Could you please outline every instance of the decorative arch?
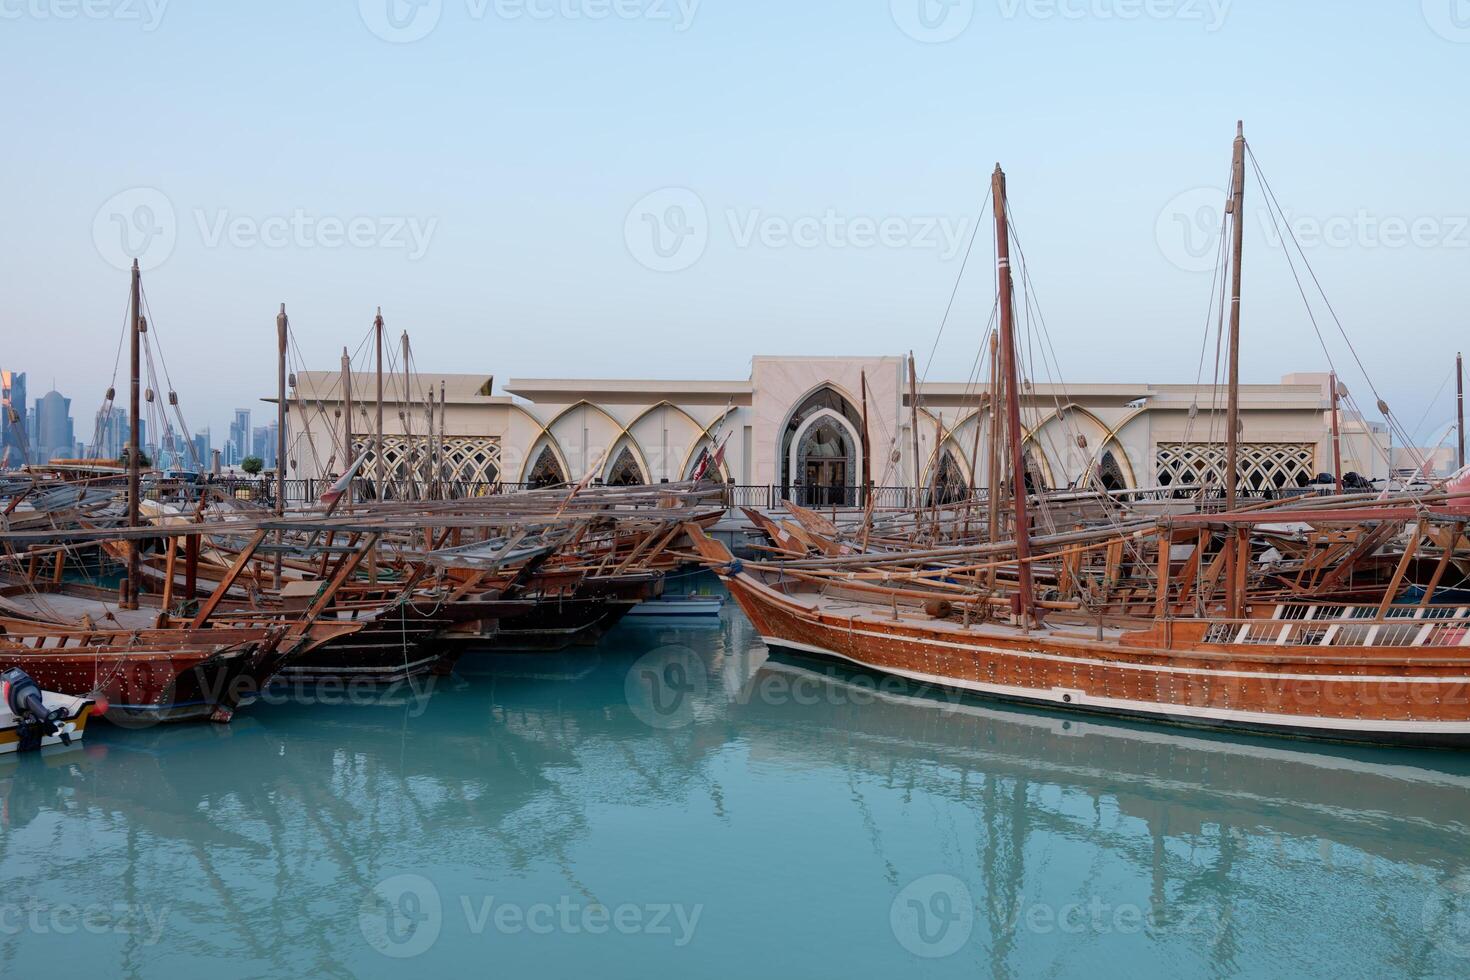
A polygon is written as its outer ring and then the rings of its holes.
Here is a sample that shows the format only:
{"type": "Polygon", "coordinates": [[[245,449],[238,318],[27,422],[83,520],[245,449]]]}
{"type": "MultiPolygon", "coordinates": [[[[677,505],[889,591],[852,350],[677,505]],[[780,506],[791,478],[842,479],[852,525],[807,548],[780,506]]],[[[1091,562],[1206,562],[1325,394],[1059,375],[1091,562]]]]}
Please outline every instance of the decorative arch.
{"type": "Polygon", "coordinates": [[[811,503],[854,503],[863,463],[860,413],[849,398],[834,384],[828,382],[814,388],[800,400],[787,416],[780,431],[779,454],[782,494],[789,498],[797,485],[806,486],[813,476],[824,488],[819,500],[809,497],[811,503]],[[813,458],[822,464],[810,474],[806,471],[813,458]]]}
{"type": "Polygon", "coordinates": [[[861,438],[855,426],[842,415],[830,409],[823,408],[807,416],[797,429],[788,449],[787,473],[797,475],[793,482],[801,485],[800,502],[807,505],[822,506],[850,506],[856,503],[856,491],[862,468],[862,449],[861,438]]]}
{"type": "Polygon", "coordinates": [[[1095,468],[1096,478],[1102,489],[1109,492],[1130,489],[1129,483],[1112,449],[1105,449],[1095,468]]]}
{"type": "Polygon", "coordinates": [[[951,449],[945,448],[938,465],[927,485],[930,492],[931,504],[945,505],[961,501],[968,497],[971,489],[966,478],[965,472],[951,449]]]}
{"type": "MultiPolygon", "coordinates": [[[[713,439],[707,435],[696,440],[693,451],[688,456],[681,472],[685,481],[692,480],[702,464],[716,449],[713,439]]],[[[720,482],[731,482],[727,461],[722,457],[717,463],[714,472],[705,474],[705,479],[716,479],[720,482]]]]}
{"type": "Polygon", "coordinates": [[[554,439],[547,435],[542,438],[528,456],[526,466],[521,482],[536,488],[563,485],[571,482],[568,475],[570,471],[554,439]]]}
{"type": "Polygon", "coordinates": [[[648,471],[634,452],[631,440],[625,442],[617,453],[613,454],[611,462],[604,474],[604,483],[609,486],[643,486],[649,483],[648,471]]]}

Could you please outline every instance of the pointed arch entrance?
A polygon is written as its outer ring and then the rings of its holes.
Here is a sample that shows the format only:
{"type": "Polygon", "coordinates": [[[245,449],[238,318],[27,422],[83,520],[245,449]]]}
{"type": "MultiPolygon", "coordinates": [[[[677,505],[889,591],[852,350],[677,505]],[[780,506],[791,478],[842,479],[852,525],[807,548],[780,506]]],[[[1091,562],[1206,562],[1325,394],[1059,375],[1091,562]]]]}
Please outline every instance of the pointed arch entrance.
{"type": "Polygon", "coordinates": [[[848,399],[829,385],[824,385],[805,398],[790,415],[781,434],[782,495],[806,506],[856,506],[862,470],[861,416],[848,399]]]}

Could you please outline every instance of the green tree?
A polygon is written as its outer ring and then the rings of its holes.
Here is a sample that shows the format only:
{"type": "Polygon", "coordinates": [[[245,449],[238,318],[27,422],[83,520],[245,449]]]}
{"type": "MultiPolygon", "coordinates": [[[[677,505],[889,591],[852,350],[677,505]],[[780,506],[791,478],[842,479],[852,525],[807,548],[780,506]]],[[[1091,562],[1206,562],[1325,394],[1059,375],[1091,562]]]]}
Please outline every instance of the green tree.
{"type": "Polygon", "coordinates": [[[260,474],[264,467],[264,462],[260,457],[252,455],[246,457],[242,460],[240,465],[242,470],[246,473],[253,476],[260,474]]]}

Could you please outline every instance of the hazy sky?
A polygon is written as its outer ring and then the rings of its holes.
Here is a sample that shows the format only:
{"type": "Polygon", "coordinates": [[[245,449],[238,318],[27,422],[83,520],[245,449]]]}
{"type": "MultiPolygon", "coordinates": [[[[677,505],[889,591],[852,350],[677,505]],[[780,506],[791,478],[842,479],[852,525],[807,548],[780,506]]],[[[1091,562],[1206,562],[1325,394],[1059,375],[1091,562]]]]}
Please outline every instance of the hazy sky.
{"type": "MultiPolygon", "coordinates": [[[[512,376],[745,377],[751,354],[881,354],[930,349],[996,160],[1009,172],[1011,205],[1066,381],[1193,381],[1209,298],[1213,216],[1223,192],[1237,117],[1372,376],[1407,427],[1451,419],[1453,384],[1431,405],[1463,339],[1470,305],[1470,135],[1464,102],[1470,77],[1470,2],[1462,0],[301,0],[0,0],[0,72],[4,79],[4,328],[0,366],[29,371],[33,397],[56,382],[74,401],[80,435],[109,381],[124,317],[127,251],[141,252],[156,327],[190,422],[223,437],[230,411],[273,390],[274,312],[283,300],[310,365],[334,369],[343,343],[356,347],[380,304],[393,336],[408,328],[422,368],[512,376]]],[[[1243,377],[1258,382],[1327,365],[1250,181],[1243,377]]],[[[930,377],[963,381],[991,309],[991,237],[984,229],[930,377]]]]}

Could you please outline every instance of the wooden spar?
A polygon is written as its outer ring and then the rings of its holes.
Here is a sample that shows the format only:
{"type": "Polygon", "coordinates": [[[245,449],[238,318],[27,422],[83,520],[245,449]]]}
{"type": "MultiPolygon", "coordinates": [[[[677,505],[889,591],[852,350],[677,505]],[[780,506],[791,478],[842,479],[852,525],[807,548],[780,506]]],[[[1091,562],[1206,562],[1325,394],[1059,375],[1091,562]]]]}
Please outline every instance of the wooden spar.
{"type": "Polygon", "coordinates": [[[429,479],[431,471],[431,459],[434,442],[433,409],[433,389],[431,384],[426,391],[425,397],[426,417],[427,422],[423,466],[424,488],[423,493],[424,499],[431,499],[429,479]]]}
{"type": "MultiPolygon", "coordinates": [[[[991,365],[989,440],[987,484],[988,522],[988,542],[995,543],[999,537],[1001,481],[1000,476],[1000,390],[999,337],[997,332],[992,332],[990,339],[990,359],[991,365]]],[[[989,587],[994,588],[995,576],[993,570],[988,578],[989,587]]]]}
{"type": "Polygon", "coordinates": [[[380,534],[376,533],[369,534],[363,546],[342,557],[333,576],[319,592],[313,603],[289,630],[289,635],[298,636],[305,633],[331,602],[341,587],[354,572],[367,553],[376,549],[380,534]]]}
{"type": "MultiPolygon", "coordinates": [[[[1233,154],[1231,196],[1228,207],[1232,220],[1231,302],[1228,353],[1228,372],[1227,437],[1225,476],[1226,512],[1234,511],[1237,504],[1239,419],[1239,356],[1244,218],[1244,184],[1245,144],[1242,122],[1238,122],[1233,154]]],[[[1233,620],[1241,615],[1242,599],[1235,587],[1237,577],[1233,564],[1237,558],[1237,549],[1227,546],[1227,616],[1233,620]]]]}
{"type": "Polygon", "coordinates": [[[1376,619],[1383,620],[1393,603],[1422,541],[1427,533],[1427,526],[1422,519],[1416,526],[1415,532],[1406,547],[1400,561],[1377,609],[1376,619]]]}
{"type": "MultiPolygon", "coordinates": [[[[1233,155],[1231,198],[1229,204],[1232,229],[1231,305],[1229,331],[1226,471],[1225,475],[1226,511],[1235,510],[1238,475],[1239,399],[1239,356],[1241,308],[1244,214],[1245,141],[1242,121],[1238,123],[1233,155]]],[[[1231,617],[1237,616],[1238,607],[1232,604],[1231,617]]]]}
{"type": "MultiPolygon", "coordinates": [[[[346,347],[344,345],[341,361],[341,382],[343,390],[343,460],[342,473],[347,473],[356,461],[353,440],[353,410],[351,364],[350,357],[346,347]]],[[[350,480],[347,490],[344,495],[350,499],[352,495],[350,480]]]]}
{"type": "Polygon", "coordinates": [[[1458,467],[1463,469],[1466,464],[1466,447],[1464,412],[1464,391],[1463,360],[1462,355],[1457,353],[1456,365],[1457,385],[1457,399],[1458,467]]]}
{"type": "Polygon", "coordinates": [[[913,485],[915,496],[914,504],[915,510],[916,526],[922,524],[921,470],[920,447],[918,423],[918,397],[916,367],[912,349],[909,355],[909,374],[910,406],[913,461],[913,485]]]}
{"type": "Polygon", "coordinates": [[[384,321],[379,306],[374,321],[375,350],[376,364],[376,413],[374,443],[374,470],[377,501],[383,499],[384,487],[383,416],[383,343],[384,321]]]}
{"type": "Polygon", "coordinates": [[[436,486],[444,476],[444,433],[448,426],[448,414],[451,410],[448,406],[448,390],[443,378],[440,378],[440,438],[434,440],[434,482],[436,486]]]}
{"type": "Polygon", "coordinates": [[[864,511],[861,539],[861,550],[866,551],[871,533],[874,507],[871,461],[871,445],[869,425],[866,374],[863,370],[860,375],[862,422],[862,447],[863,467],[862,471],[864,511]]]}
{"type": "MultiPolygon", "coordinates": [[[[140,481],[141,465],[140,402],[140,338],[142,330],[141,297],[141,275],[138,260],[134,258],[131,273],[130,301],[131,307],[130,336],[129,442],[126,510],[128,528],[140,527],[140,481]]],[[[121,607],[128,610],[138,609],[141,574],[140,541],[130,538],[128,545],[126,592],[121,607]]]]}
{"type": "Polygon", "coordinates": [[[1005,174],[998,163],[992,177],[993,204],[996,226],[996,246],[999,293],[1001,348],[1004,359],[1007,425],[1010,446],[1015,522],[1014,534],[1019,570],[1018,610],[1023,627],[1030,621],[1034,608],[1032,567],[1030,561],[1030,525],[1027,511],[1028,494],[1024,484],[1024,463],[1021,442],[1022,434],[1019,397],[1019,373],[1013,321],[1012,275],[1010,266],[1006,182],[1005,174]]]}
{"type": "Polygon", "coordinates": [[[408,333],[403,331],[401,338],[404,386],[402,407],[399,414],[405,440],[405,450],[404,455],[406,470],[406,480],[405,493],[409,499],[414,499],[418,496],[417,492],[410,407],[411,403],[411,379],[409,368],[410,347],[408,333]]]}
{"type": "Polygon", "coordinates": [[[197,593],[198,567],[200,548],[200,534],[190,534],[185,539],[185,602],[193,603],[197,593]]]}
{"type": "Polygon", "coordinates": [[[1451,529],[1447,540],[1443,546],[1443,552],[1429,583],[1425,588],[1424,596],[1420,604],[1420,608],[1428,608],[1432,603],[1433,598],[1454,555],[1464,528],[1463,523],[1457,523],[1451,529]]]}
{"type": "Polygon", "coordinates": [[[266,534],[265,530],[256,530],[246,547],[242,549],[233,565],[211,594],[202,605],[190,623],[190,629],[199,629],[203,627],[238,578],[246,569],[251,559],[263,541],[266,534]]]}
{"type": "MultiPolygon", "coordinates": [[[[277,412],[276,483],[275,513],[278,518],[284,516],[285,508],[286,430],[287,405],[286,400],[288,321],[284,302],[282,303],[276,321],[278,345],[278,389],[277,412]]],[[[278,531],[276,535],[277,552],[274,559],[273,576],[273,588],[280,590],[282,583],[282,547],[284,543],[284,531],[278,531]]],[[[168,581],[171,587],[172,581],[171,574],[168,581]]]]}
{"type": "Polygon", "coordinates": [[[871,464],[871,446],[869,429],[866,375],[865,370],[860,373],[861,408],[862,414],[862,452],[863,456],[862,479],[864,489],[865,501],[871,494],[872,481],[871,464]]]}
{"type": "Polygon", "coordinates": [[[973,507],[978,489],[979,457],[981,422],[980,412],[983,406],[982,396],[977,393],[977,401],[974,418],[975,419],[974,436],[970,461],[970,469],[969,492],[966,499],[964,536],[968,538],[970,531],[970,523],[973,507]]]}
{"type": "Polygon", "coordinates": [[[1339,401],[1340,395],[1336,373],[1332,372],[1330,376],[1331,396],[1331,426],[1335,485],[1336,493],[1340,495],[1344,490],[1341,454],[1341,437],[1339,413],[1339,401]]]}

